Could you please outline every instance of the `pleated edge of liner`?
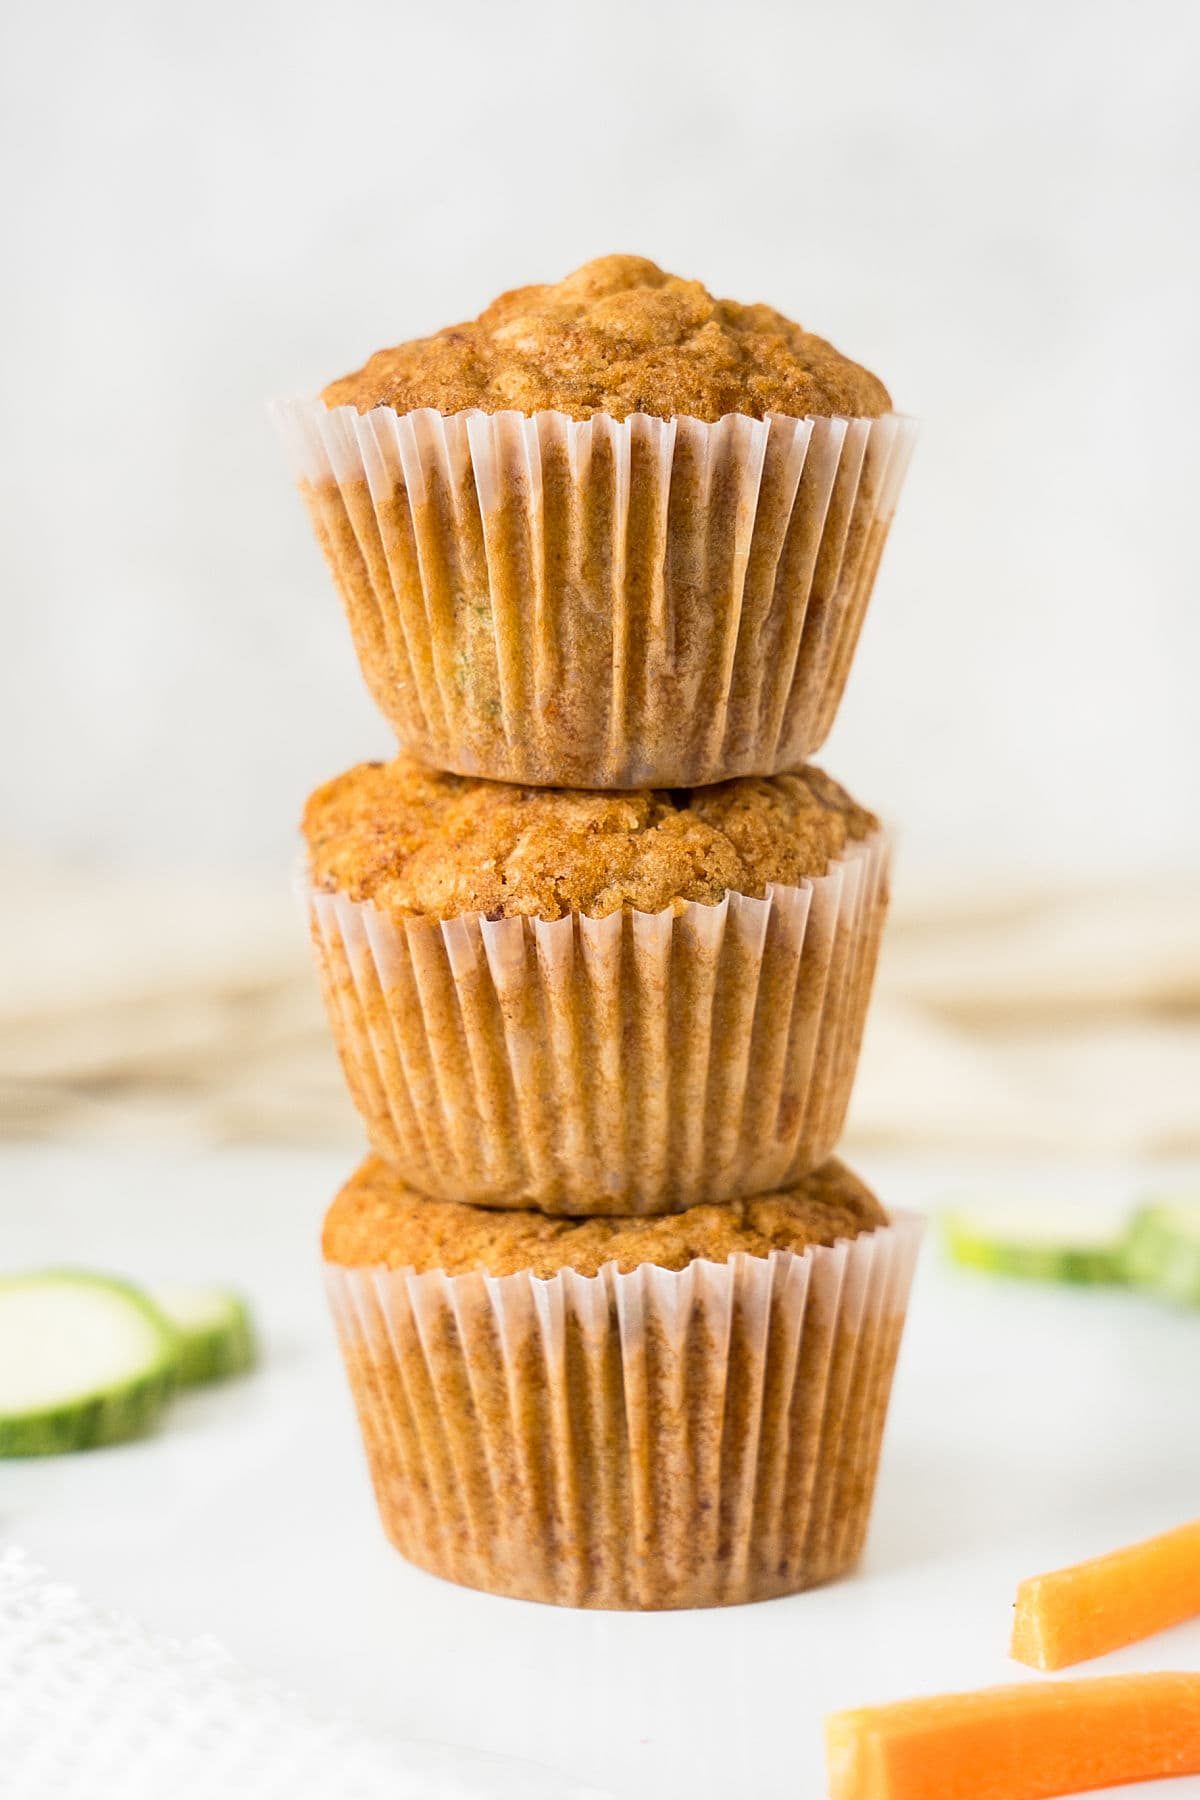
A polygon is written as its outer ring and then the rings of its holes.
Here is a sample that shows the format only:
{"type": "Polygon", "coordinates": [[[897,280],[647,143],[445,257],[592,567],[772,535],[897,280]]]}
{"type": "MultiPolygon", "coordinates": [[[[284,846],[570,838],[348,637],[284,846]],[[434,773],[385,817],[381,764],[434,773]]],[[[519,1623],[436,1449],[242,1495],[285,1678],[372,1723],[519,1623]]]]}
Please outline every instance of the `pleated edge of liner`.
{"type": "MultiPolygon", "coordinates": [[[[289,882],[294,901],[310,919],[321,902],[371,913],[385,925],[400,931],[413,924],[440,931],[447,926],[465,926],[477,922],[486,939],[488,926],[526,924],[532,929],[585,919],[596,925],[628,913],[631,919],[654,921],[677,919],[691,907],[715,913],[734,898],[768,909],[774,906],[795,908],[799,896],[812,894],[816,884],[841,875],[846,865],[861,861],[876,873],[882,883],[889,877],[895,857],[896,835],[890,827],[883,825],[863,838],[848,841],[839,855],[830,858],[824,874],[802,877],[796,884],[767,882],[761,897],[728,886],[716,901],[687,900],[681,897],[652,913],[626,904],[598,916],[581,909],[571,909],[550,920],[534,914],[506,914],[495,920],[477,908],[443,917],[426,913],[393,913],[370,897],[357,901],[342,888],[318,886],[312,879],[311,857],[302,846],[295,852],[289,882]]],[[[548,793],[587,792],[611,792],[618,798],[627,790],[545,789],[548,793]]],[[[737,780],[774,779],[779,778],[744,776],[737,780]]],[[[499,786],[527,786],[532,784],[495,784],[499,786]]]]}
{"type": "MultiPolygon", "coordinates": [[[[514,1271],[504,1275],[492,1275],[482,1268],[463,1269],[452,1273],[440,1268],[417,1270],[413,1265],[345,1264],[323,1257],[326,1284],[337,1286],[347,1279],[379,1280],[446,1284],[469,1278],[481,1278],[490,1294],[506,1283],[531,1284],[536,1291],[547,1290],[571,1276],[575,1283],[608,1285],[631,1280],[647,1269],[656,1270],[662,1278],[683,1278],[692,1269],[734,1270],[746,1263],[760,1263],[776,1269],[785,1263],[878,1243],[887,1234],[893,1235],[898,1250],[912,1254],[914,1261],[927,1226],[927,1215],[909,1208],[889,1211],[887,1223],[851,1236],[840,1236],[831,1244],[815,1244],[798,1251],[776,1246],[763,1257],[748,1251],[735,1251],[722,1263],[707,1257],[694,1257],[681,1269],[666,1269],[649,1259],[628,1270],[620,1270],[615,1259],[601,1265],[594,1275],[586,1275],[566,1265],[552,1276],[538,1276],[529,1271],[514,1271]]],[[[629,1215],[641,1225],[656,1219],[679,1219],[680,1214],[629,1215]]],[[[496,1209],[480,1206],[473,1210],[511,1217],[511,1209],[496,1209]]],[[[577,1217],[567,1222],[580,1223],[577,1217]]]]}
{"type": "Polygon", "coordinates": [[[310,431],[320,432],[324,421],[332,422],[332,428],[358,432],[360,422],[384,414],[398,419],[437,419],[442,425],[455,420],[521,421],[525,426],[541,417],[563,422],[566,427],[587,427],[600,420],[602,429],[629,430],[632,422],[646,421],[655,428],[678,423],[710,433],[729,428],[729,421],[742,421],[769,434],[773,421],[810,429],[819,424],[841,425],[848,431],[853,425],[893,425],[896,439],[889,458],[878,517],[891,520],[915,444],[919,423],[915,415],[893,410],[879,414],[791,414],[772,411],[761,416],[733,411],[724,414],[717,420],[701,420],[687,413],[657,414],[635,410],[618,419],[603,410],[579,420],[557,408],[536,409],[527,413],[508,407],[490,412],[477,406],[444,413],[430,406],[400,410],[382,403],[362,411],[347,404],[331,408],[318,396],[294,394],[273,398],[266,403],[267,415],[281,440],[293,479],[303,485],[339,481],[324,445],[319,459],[313,457],[310,431]]]}

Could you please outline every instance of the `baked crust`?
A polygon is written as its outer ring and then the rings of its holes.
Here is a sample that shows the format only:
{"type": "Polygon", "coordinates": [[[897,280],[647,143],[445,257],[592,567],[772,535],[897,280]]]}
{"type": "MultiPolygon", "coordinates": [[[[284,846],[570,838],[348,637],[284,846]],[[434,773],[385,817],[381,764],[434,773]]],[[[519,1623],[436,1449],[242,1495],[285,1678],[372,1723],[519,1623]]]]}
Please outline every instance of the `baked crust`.
{"type": "Polygon", "coordinates": [[[681,902],[717,903],[728,889],[761,898],[770,882],[792,885],[823,874],[848,843],[877,831],[879,822],[814,765],[774,777],[742,778],[705,788],[632,792],[517,787],[433,771],[401,756],[390,763],[362,763],[313,792],[303,820],[314,887],[373,903],[393,917],[416,916],[444,919],[470,913],[555,919],[575,912],[598,918],[627,906],[652,913],[681,902]]]}
{"type": "Polygon", "coordinates": [[[557,410],[579,420],[603,412],[619,420],[634,412],[716,421],[727,414],[813,416],[878,416],[892,409],[887,390],[877,377],[769,306],[714,298],[699,281],[684,280],[639,257],[614,254],[589,262],[557,284],[521,287],[501,295],[475,319],[373,354],[362,368],[328,385],[322,396],[328,406],[351,405],[361,412],[383,405],[404,413],[424,406],[446,414],[477,407],[487,412],[557,410]]]}
{"type": "Polygon", "coordinates": [[[624,1273],[646,1263],[679,1271],[698,1258],[723,1263],[739,1252],[763,1258],[776,1249],[796,1252],[853,1238],[889,1223],[886,1214],[870,1190],[840,1161],[833,1157],[792,1189],[724,1204],[701,1204],[675,1214],[643,1217],[561,1218],[530,1210],[494,1211],[466,1204],[429,1200],[407,1188],[387,1163],[371,1156],[342,1189],[325,1218],[322,1243],[324,1259],[339,1266],[404,1268],[458,1274],[481,1269],[492,1276],[525,1273],[548,1279],[567,1268],[589,1277],[611,1262],[624,1273]]]}

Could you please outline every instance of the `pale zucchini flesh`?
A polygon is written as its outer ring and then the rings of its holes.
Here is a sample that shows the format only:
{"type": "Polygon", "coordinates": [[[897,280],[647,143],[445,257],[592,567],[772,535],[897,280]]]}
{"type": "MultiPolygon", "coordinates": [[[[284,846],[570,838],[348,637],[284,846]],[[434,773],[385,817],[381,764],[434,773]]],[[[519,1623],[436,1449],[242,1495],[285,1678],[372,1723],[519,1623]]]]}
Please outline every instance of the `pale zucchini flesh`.
{"type": "Polygon", "coordinates": [[[1134,1216],[1126,1241],[1124,1257],[1126,1277],[1134,1285],[1186,1305],[1200,1306],[1200,1199],[1191,1197],[1144,1205],[1134,1216]]]}
{"type": "Polygon", "coordinates": [[[140,1436],[153,1427],[176,1385],[176,1338],[167,1321],[143,1294],[119,1280],[65,1269],[0,1278],[0,1456],[34,1456],[92,1448],[140,1436]]]}

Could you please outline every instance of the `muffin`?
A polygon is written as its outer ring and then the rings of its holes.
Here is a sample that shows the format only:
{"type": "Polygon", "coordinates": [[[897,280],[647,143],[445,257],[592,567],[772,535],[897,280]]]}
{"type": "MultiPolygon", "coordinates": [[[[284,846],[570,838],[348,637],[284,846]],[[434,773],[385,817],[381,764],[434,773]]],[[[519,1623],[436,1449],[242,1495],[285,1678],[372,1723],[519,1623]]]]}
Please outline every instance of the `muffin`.
{"type": "Polygon", "coordinates": [[[696,785],[795,767],[821,745],[834,719],[911,448],[911,430],[876,377],[768,306],[728,302],[635,256],[593,260],[556,285],[525,287],[501,296],[475,320],[377,354],[314,400],[279,407],[278,418],[311,520],[340,589],[368,687],[405,749],[429,765],[510,782],[612,788],[696,785]]]}
{"type": "Polygon", "coordinates": [[[323,1246],[331,1301],[385,1532],[408,1560],[445,1578],[498,1593],[578,1607],[652,1609],[723,1605],[791,1593],[845,1572],[862,1550],[919,1231],[913,1219],[889,1220],[872,1194],[835,1160],[788,1191],[657,1219],[554,1220],[535,1212],[498,1213],[418,1197],[379,1159],[369,1159],[337,1197],[324,1223],[323,1246]]]}
{"type": "Polygon", "coordinates": [[[405,759],[360,765],[314,792],[305,811],[315,944],[326,1004],[347,1079],[373,1148],[430,1197],[569,1214],[653,1214],[785,1187],[830,1155],[845,1116],[887,902],[886,845],[877,821],[817,768],[701,789],[628,793],[520,788],[433,772],[405,759]]]}

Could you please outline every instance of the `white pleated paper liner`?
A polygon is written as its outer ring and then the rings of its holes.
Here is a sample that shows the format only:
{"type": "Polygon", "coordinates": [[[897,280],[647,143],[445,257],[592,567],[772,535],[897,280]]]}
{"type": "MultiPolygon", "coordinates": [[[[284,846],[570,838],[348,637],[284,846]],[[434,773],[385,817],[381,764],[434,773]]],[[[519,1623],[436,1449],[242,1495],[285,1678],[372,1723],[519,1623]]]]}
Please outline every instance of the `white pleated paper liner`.
{"type": "Polygon", "coordinates": [[[834,1578],[856,1563],[867,1530],[884,1422],[922,1226],[915,1217],[898,1214],[890,1225],[833,1247],[692,1263],[679,1273],[646,1264],[624,1275],[612,1263],[590,1278],[568,1270],[550,1278],[327,1267],[327,1284],[384,1528],[405,1558],[446,1579],[502,1594],[568,1606],[646,1610],[725,1605],[784,1595],[834,1578]]]}
{"type": "Polygon", "coordinates": [[[329,409],[316,400],[281,403],[274,411],[290,462],[342,597],[367,685],[403,748],[433,767],[517,783],[614,788],[696,785],[795,768],[823,743],[836,713],[913,443],[913,423],[898,415],[851,419],[727,416],[717,423],[640,414],[575,421],[562,414],[329,409]]]}
{"type": "Polygon", "coordinates": [[[838,1141],[849,1100],[887,904],[888,844],[878,835],[849,846],[824,875],[796,886],[770,886],[762,899],[731,892],[717,905],[688,903],[650,915],[627,910],[596,919],[576,914],[552,922],[519,918],[394,919],[336,893],[313,893],[313,936],[323,993],[347,1082],[373,1148],[418,1191],[434,1198],[583,1215],[658,1213],[784,1188],[823,1162],[838,1141]]]}

